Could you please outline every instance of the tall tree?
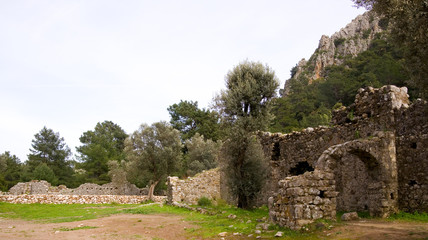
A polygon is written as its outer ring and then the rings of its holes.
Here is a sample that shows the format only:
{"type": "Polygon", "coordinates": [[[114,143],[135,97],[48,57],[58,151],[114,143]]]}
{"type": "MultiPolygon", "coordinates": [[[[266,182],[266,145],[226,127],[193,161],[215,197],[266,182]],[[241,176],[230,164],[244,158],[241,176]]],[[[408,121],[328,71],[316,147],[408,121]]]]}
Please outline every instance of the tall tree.
{"type": "Polygon", "coordinates": [[[32,140],[32,149],[30,149],[31,154],[28,155],[28,163],[30,171],[34,171],[39,165],[45,163],[53,171],[55,175],[58,179],[58,184],[63,184],[67,185],[71,182],[72,178],[73,171],[70,165],[71,161],[67,158],[71,155],[71,151],[64,141],[64,138],[60,137],[59,133],[55,133],[52,129],[48,129],[44,126],[39,133],[35,134],[35,139],[32,140]]]}
{"type": "Polygon", "coordinates": [[[6,153],[0,154],[0,190],[3,191],[7,191],[13,186],[20,181],[22,172],[23,170],[19,158],[14,155],[11,155],[9,151],[4,152],[6,153]]]}
{"type": "Polygon", "coordinates": [[[396,46],[404,49],[405,51],[406,62],[405,63],[412,76],[413,84],[415,86],[420,90],[420,94],[425,97],[428,97],[428,26],[428,1],[424,0],[408,0],[404,1],[392,0],[353,0],[357,6],[362,6],[371,9],[381,16],[384,16],[389,22],[391,32],[391,36],[396,46]]]}
{"type": "Polygon", "coordinates": [[[219,118],[218,114],[214,111],[203,109],[198,109],[198,102],[188,101],[183,101],[181,100],[179,104],[174,104],[168,107],[168,111],[171,117],[170,123],[173,127],[181,132],[181,136],[183,141],[185,141],[191,138],[197,133],[204,136],[207,139],[212,139],[213,141],[217,141],[219,137],[219,118]]]}
{"type": "Polygon", "coordinates": [[[124,144],[125,140],[128,136],[120,126],[110,121],[105,121],[101,123],[97,123],[93,131],[87,131],[80,137],[80,141],[83,145],[75,149],[80,153],[80,157],[83,162],[81,167],[86,170],[89,179],[89,181],[101,184],[111,181],[108,175],[108,162],[111,160],[119,161],[124,159],[124,144]]]}
{"type": "Polygon", "coordinates": [[[277,78],[273,70],[257,62],[244,61],[237,66],[226,75],[226,90],[221,91],[219,95],[215,98],[215,103],[221,114],[223,122],[223,126],[227,129],[227,139],[223,146],[224,150],[224,154],[229,186],[238,199],[238,207],[245,208],[250,208],[256,194],[261,189],[264,178],[264,170],[266,167],[266,160],[260,145],[254,136],[254,132],[258,130],[266,130],[271,118],[270,110],[271,108],[271,101],[276,95],[276,91],[279,85],[277,78]]]}
{"type": "Polygon", "coordinates": [[[158,122],[149,126],[144,124],[127,139],[125,143],[125,151],[129,164],[127,168],[129,171],[130,180],[134,182],[147,183],[150,185],[149,192],[149,198],[153,200],[153,193],[156,186],[160,181],[166,180],[166,176],[175,173],[179,167],[182,157],[181,149],[182,145],[179,131],[173,128],[167,122],[158,122]]]}

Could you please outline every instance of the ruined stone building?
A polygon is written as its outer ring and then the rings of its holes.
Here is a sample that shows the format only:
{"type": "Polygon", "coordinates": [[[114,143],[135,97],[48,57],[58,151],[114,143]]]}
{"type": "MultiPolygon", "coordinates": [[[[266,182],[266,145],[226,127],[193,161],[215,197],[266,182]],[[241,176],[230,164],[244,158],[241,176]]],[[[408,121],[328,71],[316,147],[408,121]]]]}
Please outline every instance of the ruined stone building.
{"type": "Polygon", "coordinates": [[[385,86],[378,89],[371,88],[361,89],[356,97],[355,103],[347,108],[343,107],[333,113],[333,127],[308,128],[302,131],[288,134],[272,133],[258,133],[266,153],[270,157],[271,173],[264,189],[260,196],[260,203],[268,202],[271,219],[278,224],[296,229],[318,218],[335,219],[337,211],[367,211],[374,216],[386,217],[398,211],[428,211],[428,102],[419,99],[410,104],[406,87],[385,86]]]}

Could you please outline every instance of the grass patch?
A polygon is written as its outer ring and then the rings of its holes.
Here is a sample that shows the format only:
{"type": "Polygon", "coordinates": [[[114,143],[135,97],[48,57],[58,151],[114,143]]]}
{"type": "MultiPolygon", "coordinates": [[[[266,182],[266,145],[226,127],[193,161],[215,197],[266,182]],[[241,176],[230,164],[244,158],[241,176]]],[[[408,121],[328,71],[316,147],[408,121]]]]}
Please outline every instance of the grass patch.
{"type": "Polygon", "coordinates": [[[62,227],[54,229],[54,230],[61,231],[72,231],[86,229],[94,229],[99,227],[91,226],[79,226],[81,227],[76,227],[72,228],[62,227]]]}
{"type": "Polygon", "coordinates": [[[409,221],[428,222],[428,213],[422,213],[416,212],[412,213],[400,212],[398,213],[393,215],[388,218],[392,220],[409,221]]]}
{"type": "Polygon", "coordinates": [[[6,218],[32,220],[44,222],[54,222],[52,223],[77,221],[108,216],[114,214],[121,213],[125,209],[136,205],[126,205],[104,204],[15,204],[0,202],[0,216],[6,218]]]}
{"type": "MultiPolygon", "coordinates": [[[[184,220],[196,225],[197,227],[185,229],[191,237],[198,238],[216,238],[220,232],[228,232],[228,237],[235,233],[239,233],[243,236],[247,236],[250,234],[257,236],[255,232],[257,224],[267,222],[268,216],[268,209],[265,207],[249,210],[244,210],[224,204],[216,206],[211,206],[204,208],[214,215],[204,214],[186,209],[165,205],[161,206],[157,204],[141,205],[128,205],[106,204],[101,205],[75,204],[60,204],[56,205],[50,204],[20,204],[0,203],[0,216],[6,218],[19,218],[27,220],[34,220],[42,222],[67,222],[78,221],[88,219],[93,219],[119,213],[140,214],[148,215],[153,214],[169,214],[182,216],[184,220]]],[[[262,230],[261,237],[264,239],[273,239],[277,231],[282,231],[285,235],[280,239],[319,239],[318,230],[296,231],[271,225],[267,231],[262,230]]],[[[65,228],[57,229],[60,231],[71,231],[90,228],[90,226],[84,226],[75,228],[65,228]]]]}
{"type": "MultiPolygon", "coordinates": [[[[268,208],[264,207],[251,210],[245,210],[222,204],[223,205],[206,207],[205,209],[216,214],[212,215],[202,214],[198,212],[194,212],[187,209],[169,206],[167,205],[162,206],[157,205],[143,206],[137,208],[127,209],[124,210],[125,213],[140,214],[154,214],[158,213],[167,214],[171,214],[183,216],[184,220],[188,221],[200,227],[197,228],[190,228],[185,230],[191,235],[203,238],[210,238],[217,237],[220,232],[228,232],[228,236],[230,236],[234,233],[240,233],[244,236],[248,236],[250,233],[256,236],[255,232],[257,224],[264,223],[268,216],[268,208]],[[235,218],[229,218],[230,214],[236,216],[235,218]]],[[[268,231],[262,231],[261,235],[263,239],[269,239],[274,238],[275,233],[278,231],[284,232],[284,237],[280,239],[319,239],[314,232],[309,232],[295,231],[277,226],[271,225],[268,231]]]]}

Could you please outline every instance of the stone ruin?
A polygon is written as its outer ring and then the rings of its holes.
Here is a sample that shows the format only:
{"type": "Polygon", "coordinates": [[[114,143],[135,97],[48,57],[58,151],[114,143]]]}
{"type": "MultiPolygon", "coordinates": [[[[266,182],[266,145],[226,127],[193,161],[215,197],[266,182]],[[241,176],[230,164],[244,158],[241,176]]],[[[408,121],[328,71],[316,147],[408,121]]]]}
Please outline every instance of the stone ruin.
{"type": "MultiPolygon", "coordinates": [[[[258,205],[268,204],[270,218],[274,223],[295,229],[321,218],[336,220],[336,211],[367,211],[373,216],[386,217],[398,211],[414,212],[428,212],[428,102],[419,99],[410,104],[406,87],[385,86],[378,89],[369,87],[358,91],[354,104],[334,111],[332,118],[333,127],[308,128],[301,131],[288,134],[259,132],[258,136],[264,148],[265,154],[270,157],[270,173],[263,189],[258,196],[258,205]]],[[[230,199],[221,170],[214,169],[185,180],[180,180],[176,177],[168,177],[168,203],[182,202],[195,204],[200,197],[230,199]]],[[[95,184],[84,184],[75,189],[68,189],[64,186],[54,187],[44,181],[20,183],[10,190],[10,194],[38,194],[86,196],[101,194],[119,194],[140,195],[145,194],[147,190],[139,189],[128,183],[120,187],[112,183],[100,186],[95,184]]],[[[66,200],[74,204],[82,199],[66,200]]],[[[16,202],[29,202],[25,199],[16,202]]],[[[109,199],[96,201],[113,201],[109,199]]]]}
{"type": "Polygon", "coordinates": [[[411,105],[405,87],[385,86],[378,89],[372,88],[360,89],[355,101],[351,106],[334,111],[332,119],[333,127],[308,128],[300,132],[286,134],[258,133],[259,137],[270,160],[271,172],[266,184],[259,196],[260,205],[268,203],[270,219],[279,225],[297,229],[320,218],[336,219],[336,211],[367,211],[373,216],[386,217],[400,210],[410,212],[417,211],[428,212],[428,102],[418,99],[411,105]]]}
{"type": "Polygon", "coordinates": [[[37,194],[60,195],[147,195],[147,188],[140,189],[133,184],[126,182],[121,184],[114,182],[109,183],[101,185],[96,184],[92,183],[86,183],[79,186],[78,188],[70,189],[63,185],[60,185],[56,187],[51,185],[49,182],[42,180],[35,180],[23,183],[19,183],[9,189],[8,195],[20,195],[24,194],[31,195],[37,194]]]}
{"type": "Polygon", "coordinates": [[[167,182],[168,187],[167,194],[167,200],[169,204],[176,204],[182,202],[196,205],[201,197],[205,197],[213,201],[215,201],[221,198],[220,187],[220,170],[217,168],[215,168],[198,174],[193,177],[190,177],[184,180],[180,180],[178,177],[168,177],[167,182]]]}

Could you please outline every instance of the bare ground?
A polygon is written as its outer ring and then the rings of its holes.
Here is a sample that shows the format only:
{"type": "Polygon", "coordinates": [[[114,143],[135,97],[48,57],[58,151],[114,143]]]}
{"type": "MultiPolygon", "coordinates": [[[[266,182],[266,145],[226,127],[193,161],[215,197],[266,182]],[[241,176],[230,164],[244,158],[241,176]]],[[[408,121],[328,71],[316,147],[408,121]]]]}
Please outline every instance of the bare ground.
{"type": "MultiPolygon", "coordinates": [[[[184,221],[181,216],[165,215],[161,214],[153,215],[143,215],[121,214],[102,218],[82,221],[62,223],[39,223],[31,221],[4,219],[0,218],[0,239],[60,239],[64,240],[85,239],[103,239],[107,240],[116,239],[147,239],[151,240],[170,239],[176,240],[193,239],[186,233],[186,229],[197,228],[196,226],[184,221]],[[96,227],[91,229],[86,229],[70,230],[74,228],[83,226],[96,227]],[[63,231],[68,229],[71,231],[63,231]]],[[[318,235],[322,239],[386,239],[390,240],[407,239],[428,239],[428,223],[399,222],[395,222],[376,220],[361,220],[359,221],[349,222],[343,225],[338,226],[330,230],[323,231],[318,235]]],[[[243,236],[238,239],[246,239],[243,236]]]]}
{"type": "Polygon", "coordinates": [[[419,239],[424,239],[428,240],[428,223],[404,222],[398,221],[390,222],[392,221],[374,220],[361,220],[357,221],[349,222],[342,226],[336,227],[330,230],[323,233],[322,236],[324,236],[328,239],[363,239],[367,240],[371,239],[376,240],[381,239],[396,240],[419,239]]]}
{"type": "Polygon", "coordinates": [[[4,219],[0,219],[0,239],[60,239],[64,240],[85,239],[101,239],[105,240],[118,239],[169,239],[180,240],[189,239],[185,237],[186,232],[185,229],[196,227],[187,222],[184,222],[180,216],[164,215],[143,215],[121,214],[102,218],[82,221],[61,223],[38,223],[30,221],[4,219]],[[65,231],[63,230],[84,226],[97,227],[90,229],[84,229],[65,231]]]}

